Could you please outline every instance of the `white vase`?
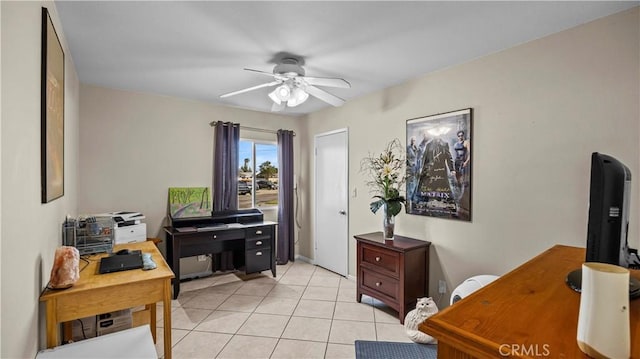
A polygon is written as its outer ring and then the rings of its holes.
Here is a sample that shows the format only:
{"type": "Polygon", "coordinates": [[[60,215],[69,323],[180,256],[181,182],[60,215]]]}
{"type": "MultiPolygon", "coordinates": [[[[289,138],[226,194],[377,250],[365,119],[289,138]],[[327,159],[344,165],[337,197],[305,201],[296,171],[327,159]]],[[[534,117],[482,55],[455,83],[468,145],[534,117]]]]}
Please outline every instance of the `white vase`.
{"type": "Polygon", "coordinates": [[[630,355],[630,325],[629,302],[629,271],[624,268],[610,264],[598,263],[583,263],[582,268],[582,284],[577,333],[577,342],[581,351],[594,358],[621,358],[628,359],[630,355]]]}

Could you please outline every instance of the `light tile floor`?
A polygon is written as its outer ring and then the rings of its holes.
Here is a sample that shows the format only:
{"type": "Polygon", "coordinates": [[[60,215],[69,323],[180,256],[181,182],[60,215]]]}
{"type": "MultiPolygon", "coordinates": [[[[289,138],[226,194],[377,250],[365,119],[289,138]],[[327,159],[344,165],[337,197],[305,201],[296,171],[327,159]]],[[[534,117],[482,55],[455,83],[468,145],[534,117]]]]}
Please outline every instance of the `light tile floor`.
{"type": "MultiPolygon", "coordinates": [[[[319,267],[299,261],[277,267],[277,278],[272,278],[270,271],[248,276],[241,272],[223,274],[181,283],[181,291],[178,299],[172,301],[172,345],[174,358],[349,358],[355,358],[354,340],[365,340],[410,342],[394,311],[378,300],[363,295],[362,303],[357,303],[355,282],[319,267]]],[[[158,327],[156,348],[159,358],[163,358],[162,311],[161,306],[158,310],[158,327]]]]}

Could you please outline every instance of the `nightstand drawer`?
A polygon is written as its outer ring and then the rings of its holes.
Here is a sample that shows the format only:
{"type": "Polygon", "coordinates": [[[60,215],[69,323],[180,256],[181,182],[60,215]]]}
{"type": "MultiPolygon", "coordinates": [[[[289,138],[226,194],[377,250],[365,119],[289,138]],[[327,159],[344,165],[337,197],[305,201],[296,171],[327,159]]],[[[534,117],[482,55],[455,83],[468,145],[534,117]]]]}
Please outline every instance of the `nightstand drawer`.
{"type": "Polygon", "coordinates": [[[400,268],[400,262],[399,253],[374,246],[365,244],[362,244],[362,261],[361,265],[370,269],[375,270],[395,278],[399,278],[400,268]]]}
{"type": "Polygon", "coordinates": [[[375,272],[364,269],[361,269],[360,274],[361,277],[360,282],[362,286],[368,289],[382,294],[386,296],[391,298],[392,300],[397,301],[399,292],[399,281],[395,279],[379,274],[375,272]]]}

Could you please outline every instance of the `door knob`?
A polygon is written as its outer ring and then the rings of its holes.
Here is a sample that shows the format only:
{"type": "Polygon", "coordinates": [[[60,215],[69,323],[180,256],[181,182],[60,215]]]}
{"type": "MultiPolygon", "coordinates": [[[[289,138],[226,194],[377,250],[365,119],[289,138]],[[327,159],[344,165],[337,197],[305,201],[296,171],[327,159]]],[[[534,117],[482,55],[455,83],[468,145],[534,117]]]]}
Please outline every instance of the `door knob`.
{"type": "Polygon", "coordinates": [[[340,214],[342,215],[346,215],[346,211],[344,210],[340,210],[339,213],[340,214]]]}

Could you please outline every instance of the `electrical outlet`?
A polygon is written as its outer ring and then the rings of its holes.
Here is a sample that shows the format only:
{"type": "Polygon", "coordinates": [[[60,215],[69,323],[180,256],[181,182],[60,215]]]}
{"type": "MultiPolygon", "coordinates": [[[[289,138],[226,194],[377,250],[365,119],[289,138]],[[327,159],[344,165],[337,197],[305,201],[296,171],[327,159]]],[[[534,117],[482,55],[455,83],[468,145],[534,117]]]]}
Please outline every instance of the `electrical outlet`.
{"type": "Polygon", "coordinates": [[[198,255],[197,257],[197,261],[199,262],[206,261],[207,256],[205,255],[198,255]]]}
{"type": "Polygon", "coordinates": [[[439,284],[438,291],[439,294],[443,294],[446,293],[446,281],[442,280],[439,280],[439,284]]]}

